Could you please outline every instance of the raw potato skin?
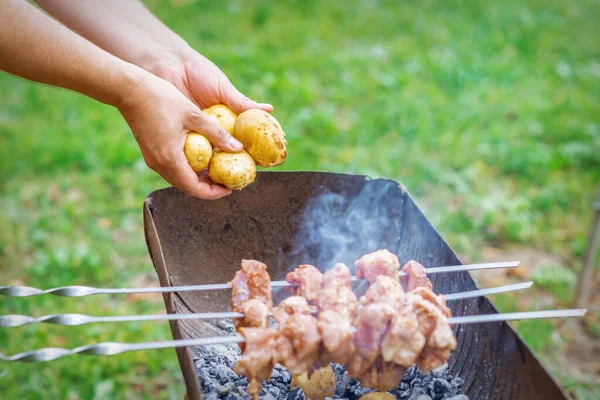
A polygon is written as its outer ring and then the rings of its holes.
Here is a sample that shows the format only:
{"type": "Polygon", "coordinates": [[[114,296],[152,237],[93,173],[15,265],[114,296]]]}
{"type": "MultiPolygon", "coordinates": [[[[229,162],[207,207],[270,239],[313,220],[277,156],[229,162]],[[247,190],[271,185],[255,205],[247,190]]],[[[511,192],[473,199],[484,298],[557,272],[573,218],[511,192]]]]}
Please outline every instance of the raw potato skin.
{"type": "Polygon", "coordinates": [[[383,392],[372,392],[360,397],[360,399],[358,400],[395,400],[396,396],[383,392]]]}
{"type": "Polygon", "coordinates": [[[280,165],[284,162],[287,155],[285,133],[276,119],[271,115],[263,110],[255,109],[251,109],[240,114],[234,126],[234,131],[233,136],[243,144],[245,150],[250,154],[257,164],[263,167],[272,167],[280,165]]]}
{"type": "Polygon", "coordinates": [[[206,137],[196,132],[189,132],[184,145],[184,152],[189,164],[195,172],[200,172],[208,166],[212,156],[213,150],[212,146],[206,137]]]}
{"type": "Polygon", "coordinates": [[[224,104],[217,104],[203,110],[203,112],[217,120],[221,127],[231,134],[233,134],[234,130],[234,125],[238,117],[236,113],[224,104]]]}
{"type": "Polygon", "coordinates": [[[250,155],[244,151],[237,153],[230,153],[215,149],[212,158],[210,162],[208,171],[210,179],[214,182],[222,185],[232,190],[240,190],[252,183],[256,177],[256,166],[254,161],[250,155]]]}
{"type": "Polygon", "coordinates": [[[334,397],[336,386],[336,378],[330,365],[315,370],[309,379],[307,372],[293,377],[291,384],[291,388],[301,387],[307,399],[314,400],[322,400],[328,397],[334,397]]]}

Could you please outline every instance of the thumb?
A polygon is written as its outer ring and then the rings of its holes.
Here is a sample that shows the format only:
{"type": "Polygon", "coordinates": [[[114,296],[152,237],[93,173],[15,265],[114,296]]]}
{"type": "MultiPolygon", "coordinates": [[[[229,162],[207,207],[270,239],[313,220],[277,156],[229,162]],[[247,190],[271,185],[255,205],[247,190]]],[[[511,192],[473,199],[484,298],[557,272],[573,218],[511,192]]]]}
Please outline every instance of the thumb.
{"type": "Polygon", "coordinates": [[[195,109],[189,116],[185,128],[203,135],[215,146],[224,151],[231,152],[238,152],[243,149],[243,145],[218,124],[214,119],[208,116],[199,109],[195,109]]]}
{"type": "Polygon", "coordinates": [[[221,101],[231,108],[234,111],[238,114],[250,109],[260,109],[270,113],[273,109],[272,105],[265,103],[259,103],[250,99],[237,90],[230,82],[226,82],[223,86],[224,86],[221,91],[221,101]]]}

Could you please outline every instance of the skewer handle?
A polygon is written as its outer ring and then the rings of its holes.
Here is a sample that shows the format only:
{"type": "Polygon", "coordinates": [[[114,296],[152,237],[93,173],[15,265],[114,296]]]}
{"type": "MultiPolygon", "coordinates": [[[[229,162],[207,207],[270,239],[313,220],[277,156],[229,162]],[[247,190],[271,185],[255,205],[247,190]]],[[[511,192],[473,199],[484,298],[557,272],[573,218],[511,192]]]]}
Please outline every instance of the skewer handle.
{"type": "Polygon", "coordinates": [[[50,361],[76,354],[93,355],[110,356],[132,351],[183,347],[203,345],[209,345],[239,343],[245,340],[240,336],[228,336],[226,337],[214,337],[166,341],[150,342],[134,344],[121,343],[117,342],[108,342],[91,345],[82,346],[71,350],[62,348],[44,348],[37,350],[29,351],[9,356],[0,353],[0,360],[13,362],[17,361],[24,362],[41,362],[50,361]]]}

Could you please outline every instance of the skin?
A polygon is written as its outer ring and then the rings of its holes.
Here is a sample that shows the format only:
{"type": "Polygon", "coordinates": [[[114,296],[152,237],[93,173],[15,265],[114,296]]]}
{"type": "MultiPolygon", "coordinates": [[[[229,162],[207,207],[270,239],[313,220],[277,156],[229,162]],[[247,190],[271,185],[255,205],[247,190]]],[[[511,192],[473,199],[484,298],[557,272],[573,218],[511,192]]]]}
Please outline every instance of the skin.
{"type": "Polygon", "coordinates": [[[190,195],[205,199],[217,199],[231,193],[229,189],[213,183],[205,171],[196,174],[189,165],[183,152],[186,135],[191,131],[202,133],[217,147],[227,152],[239,152],[244,146],[200,110],[222,102],[238,113],[255,107],[271,113],[272,105],[256,103],[241,94],[218,67],[188,46],[186,42],[164,25],[137,0],[72,1],[68,0],[37,0],[38,5],[62,23],[58,22],[23,0],[1,0],[0,5],[0,70],[34,81],[75,91],[117,108],[129,125],[148,166],[174,186],[190,195]]]}

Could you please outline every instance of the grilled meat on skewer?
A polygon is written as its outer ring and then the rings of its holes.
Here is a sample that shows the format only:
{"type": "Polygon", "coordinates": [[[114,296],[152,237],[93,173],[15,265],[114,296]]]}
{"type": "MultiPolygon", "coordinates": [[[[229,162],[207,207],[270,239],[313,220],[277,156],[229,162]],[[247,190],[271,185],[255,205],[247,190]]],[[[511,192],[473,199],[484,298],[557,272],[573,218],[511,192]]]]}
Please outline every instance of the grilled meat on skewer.
{"type": "Polygon", "coordinates": [[[451,318],[451,310],[447,306],[446,298],[442,295],[437,295],[432,291],[423,287],[418,287],[410,292],[413,295],[417,295],[421,297],[425,300],[427,300],[436,306],[446,317],[451,318]]]}
{"type": "Polygon", "coordinates": [[[356,331],[354,338],[354,345],[356,349],[354,357],[347,364],[347,370],[351,376],[358,378],[370,369],[381,354],[381,344],[396,312],[390,305],[383,303],[375,303],[368,305],[361,310],[354,323],[356,331]]]}
{"type": "Polygon", "coordinates": [[[287,274],[285,280],[294,286],[286,288],[289,291],[296,296],[302,296],[307,300],[309,304],[312,304],[318,295],[320,290],[320,285],[323,278],[323,274],[318,269],[312,265],[301,265],[293,271],[287,274]]]}
{"type": "Polygon", "coordinates": [[[402,284],[406,292],[410,292],[416,288],[421,287],[427,288],[429,290],[433,289],[431,282],[427,276],[425,267],[421,264],[414,260],[410,260],[402,267],[402,271],[407,274],[401,278],[402,284]]]}
{"type": "Polygon", "coordinates": [[[293,296],[282,301],[280,305],[274,310],[274,318],[278,323],[279,336],[276,342],[276,347],[278,355],[278,361],[283,365],[288,368],[293,375],[298,375],[308,370],[314,363],[318,355],[321,344],[321,339],[317,324],[316,318],[311,315],[311,310],[306,300],[302,297],[297,296],[293,296]]]}
{"type": "Polygon", "coordinates": [[[457,344],[456,339],[448,322],[447,317],[439,308],[439,304],[425,299],[418,294],[408,293],[407,300],[415,310],[415,314],[419,322],[420,329],[426,339],[425,345],[417,360],[417,364],[423,372],[427,372],[444,364],[450,355],[451,351],[455,349],[457,344]]]}
{"type": "Polygon", "coordinates": [[[425,346],[426,338],[420,328],[419,323],[414,310],[412,304],[408,304],[395,316],[385,337],[381,345],[381,350],[384,361],[388,362],[392,362],[398,365],[409,367],[416,363],[418,357],[425,346]]]}
{"type": "Polygon", "coordinates": [[[319,361],[320,365],[324,365],[333,362],[344,365],[353,357],[355,350],[353,339],[354,335],[354,329],[349,319],[343,315],[333,310],[326,310],[318,314],[318,327],[322,342],[323,350],[319,361]]]}
{"type": "Polygon", "coordinates": [[[250,299],[249,301],[243,302],[237,311],[245,315],[244,317],[239,319],[234,319],[234,325],[237,330],[243,327],[262,328],[269,328],[268,320],[271,312],[269,307],[260,299],[250,299]]]}
{"type": "Polygon", "coordinates": [[[358,312],[358,301],[351,287],[350,270],[343,264],[339,263],[324,274],[321,284],[321,290],[316,302],[320,312],[318,319],[318,326],[322,341],[323,349],[320,359],[318,363],[322,365],[331,362],[344,364],[350,360],[354,354],[355,349],[353,341],[354,334],[353,321],[358,312]]]}
{"type": "Polygon", "coordinates": [[[391,278],[387,276],[381,275],[376,278],[374,283],[368,288],[364,296],[361,297],[360,302],[361,305],[365,306],[369,304],[380,303],[384,303],[388,304],[398,311],[402,308],[405,301],[405,294],[397,277],[395,278],[391,278]]]}
{"type": "Polygon", "coordinates": [[[237,374],[246,376],[249,382],[248,391],[254,398],[258,398],[258,394],[262,387],[263,380],[268,379],[271,375],[272,370],[275,365],[278,355],[276,349],[276,340],[279,335],[275,329],[251,328],[240,328],[239,333],[245,338],[245,348],[241,357],[235,368],[237,374]]]}
{"type": "Polygon", "coordinates": [[[244,260],[232,283],[232,307],[245,315],[236,322],[236,328],[251,336],[252,346],[245,349],[239,368],[250,380],[253,392],[261,389],[260,377],[265,376],[265,369],[272,363],[279,362],[288,368],[293,375],[298,375],[330,362],[345,364],[348,372],[365,386],[386,391],[397,386],[407,369],[415,363],[424,371],[429,371],[445,363],[456,346],[456,341],[447,319],[451,314],[444,297],[433,293],[423,265],[411,260],[403,268],[406,276],[398,280],[398,259],[384,249],[364,256],[356,262],[357,277],[367,279],[371,285],[359,302],[363,307],[359,312],[359,303],[352,289],[350,270],[343,264],[336,264],[334,268],[322,275],[314,266],[304,265],[289,273],[285,280],[295,285],[293,292],[306,297],[296,295],[283,300],[273,311],[270,293],[270,281],[265,265],[256,261],[244,260]],[[268,316],[271,311],[278,326],[276,330],[268,328],[268,316]],[[264,351],[264,356],[257,350],[261,345],[264,351]]]}
{"type": "Polygon", "coordinates": [[[233,279],[230,283],[232,290],[232,311],[237,312],[242,312],[241,309],[243,303],[251,299],[256,299],[260,300],[271,310],[273,306],[271,294],[271,280],[267,270],[266,264],[255,260],[242,260],[241,266],[241,270],[237,271],[233,279]]]}
{"type": "Polygon", "coordinates": [[[398,279],[398,270],[400,265],[397,256],[386,250],[380,250],[365,255],[355,262],[356,272],[357,278],[365,278],[370,284],[374,283],[377,277],[383,275],[391,278],[398,279]]]}
{"type": "Polygon", "coordinates": [[[322,280],[320,293],[315,302],[319,311],[332,310],[337,312],[351,320],[358,314],[358,301],[351,287],[350,272],[347,266],[339,262],[330,270],[325,273],[322,280]]]}

